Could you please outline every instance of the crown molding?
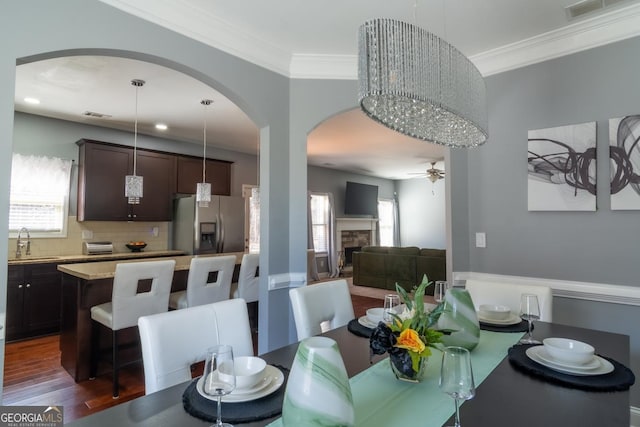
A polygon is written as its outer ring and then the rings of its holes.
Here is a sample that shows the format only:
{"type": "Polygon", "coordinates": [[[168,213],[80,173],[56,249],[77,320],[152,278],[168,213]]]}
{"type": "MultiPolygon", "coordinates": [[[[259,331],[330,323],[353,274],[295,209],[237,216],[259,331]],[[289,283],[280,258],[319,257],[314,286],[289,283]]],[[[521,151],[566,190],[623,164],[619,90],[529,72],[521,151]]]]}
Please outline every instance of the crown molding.
{"type": "Polygon", "coordinates": [[[622,8],[588,19],[570,25],[566,27],[475,55],[469,58],[478,68],[484,76],[495,74],[556,58],[640,35],[640,3],[622,8]]]}
{"type": "MultiPolygon", "coordinates": [[[[186,0],[99,0],[104,3],[245,60],[290,78],[303,79],[339,79],[352,80],[357,79],[357,55],[295,54],[286,51],[223,20],[186,0]]],[[[560,29],[471,56],[471,60],[485,77],[589,49],[640,35],[640,4],[635,4],[580,21],[560,29]]]]}
{"type": "Polygon", "coordinates": [[[190,38],[257,65],[288,77],[291,54],[275,45],[267,42],[262,38],[256,36],[225,21],[188,1],[182,0],[99,0],[101,2],[190,38]]]}

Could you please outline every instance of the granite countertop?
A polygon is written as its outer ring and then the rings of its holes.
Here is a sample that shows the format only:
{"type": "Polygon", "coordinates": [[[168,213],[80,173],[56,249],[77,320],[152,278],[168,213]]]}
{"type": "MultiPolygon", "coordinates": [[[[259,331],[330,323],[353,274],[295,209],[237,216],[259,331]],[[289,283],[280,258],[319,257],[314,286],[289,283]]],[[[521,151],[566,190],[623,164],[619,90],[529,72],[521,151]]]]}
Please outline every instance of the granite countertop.
{"type": "MultiPolygon", "coordinates": [[[[62,264],[58,265],[57,269],[62,272],[82,279],[89,280],[109,279],[114,277],[116,265],[123,262],[136,262],[139,260],[133,259],[127,259],[118,261],[114,260],[107,260],[99,262],[86,262],[73,264],[62,264]]],[[[191,259],[195,257],[192,255],[183,255],[181,256],[175,256],[152,258],[145,258],[144,261],[148,261],[174,259],[176,262],[175,271],[189,270],[191,259]]],[[[240,264],[244,253],[238,252],[236,253],[229,253],[206,255],[200,255],[200,257],[236,255],[236,264],[240,264]]]]}
{"type": "Polygon", "coordinates": [[[75,255],[53,256],[26,256],[19,258],[12,258],[8,259],[8,265],[15,265],[53,263],[65,263],[99,261],[130,259],[183,255],[184,251],[174,250],[164,250],[160,251],[151,251],[129,252],[116,253],[99,255],[87,255],[83,254],[75,255]]]}

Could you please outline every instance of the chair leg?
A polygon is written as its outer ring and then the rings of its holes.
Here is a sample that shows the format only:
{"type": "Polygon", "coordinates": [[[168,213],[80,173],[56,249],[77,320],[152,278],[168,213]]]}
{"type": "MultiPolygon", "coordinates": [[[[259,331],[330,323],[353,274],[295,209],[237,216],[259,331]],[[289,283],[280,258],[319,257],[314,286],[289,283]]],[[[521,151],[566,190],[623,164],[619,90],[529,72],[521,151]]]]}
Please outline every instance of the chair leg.
{"type": "Polygon", "coordinates": [[[113,337],[112,359],[113,375],[113,399],[119,398],[119,369],[118,350],[118,346],[117,331],[113,329],[112,333],[113,337]]]}
{"type": "Polygon", "coordinates": [[[89,376],[91,380],[95,379],[97,374],[98,361],[100,352],[99,343],[100,327],[98,323],[92,320],[91,335],[90,371],[89,376]]]}

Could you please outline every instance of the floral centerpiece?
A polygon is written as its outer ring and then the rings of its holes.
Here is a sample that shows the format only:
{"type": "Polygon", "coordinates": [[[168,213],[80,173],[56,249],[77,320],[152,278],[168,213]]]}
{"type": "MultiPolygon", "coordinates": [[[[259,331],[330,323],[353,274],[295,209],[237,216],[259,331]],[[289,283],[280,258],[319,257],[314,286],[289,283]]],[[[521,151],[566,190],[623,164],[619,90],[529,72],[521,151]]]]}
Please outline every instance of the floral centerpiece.
{"type": "Polygon", "coordinates": [[[431,311],[425,310],[424,305],[424,297],[426,288],[432,284],[425,275],[420,285],[416,288],[412,299],[403,288],[396,284],[396,289],[405,306],[404,311],[398,314],[392,313],[393,321],[388,325],[383,322],[379,322],[378,326],[374,329],[370,339],[370,348],[372,353],[378,355],[388,353],[393,371],[398,378],[413,381],[419,381],[422,376],[424,367],[427,359],[431,354],[431,348],[439,348],[444,331],[439,331],[435,327],[441,314],[444,310],[445,305],[441,304],[431,311]]]}

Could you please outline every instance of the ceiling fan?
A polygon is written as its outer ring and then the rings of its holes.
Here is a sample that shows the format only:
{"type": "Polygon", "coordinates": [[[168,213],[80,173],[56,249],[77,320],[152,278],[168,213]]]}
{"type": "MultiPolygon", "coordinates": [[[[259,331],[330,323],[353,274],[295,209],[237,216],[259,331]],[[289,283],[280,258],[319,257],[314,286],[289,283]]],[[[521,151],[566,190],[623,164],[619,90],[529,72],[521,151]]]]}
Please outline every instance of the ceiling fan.
{"type": "Polygon", "coordinates": [[[417,175],[424,176],[428,179],[433,183],[441,179],[444,179],[445,175],[445,171],[443,169],[439,169],[435,168],[436,162],[431,162],[431,168],[427,169],[426,172],[422,173],[411,173],[411,175],[417,175]]]}

